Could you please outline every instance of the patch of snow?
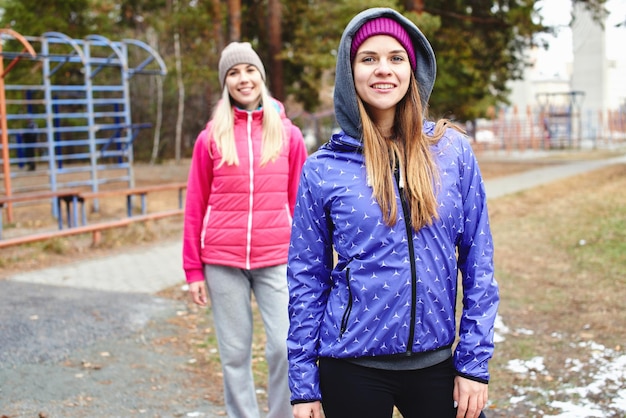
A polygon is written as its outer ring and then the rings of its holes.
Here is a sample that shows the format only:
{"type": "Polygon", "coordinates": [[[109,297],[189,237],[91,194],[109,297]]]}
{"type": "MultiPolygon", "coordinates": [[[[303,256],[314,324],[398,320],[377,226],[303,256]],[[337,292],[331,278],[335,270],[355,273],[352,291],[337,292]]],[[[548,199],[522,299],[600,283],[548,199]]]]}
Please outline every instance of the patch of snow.
{"type": "Polygon", "coordinates": [[[605,416],[601,411],[591,406],[583,405],[575,405],[571,403],[567,402],[554,401],[549,404],[553,407],[561,409],[563,413],[556,415],[544,415],[547,417],[570,418],[587,418],[596,417],[600,418],[605,416]]]}
{"type": "Polygon", "coordinates": [[[509,333],[510,332],[509,328],[505,325],[500,315],[497,315],[496,318],[494,325],[495,330],[494,333],[494,343],[499,343],[505,341],[504,335],[509,333]]]}
{"type": "Polygon", "coordinates": [[[515,359],[508,362],[507,368],[515,373],[522,374],[529,374],[531,378],[535,378],[537,373],[544,374],[545,370],[544,360],[543,357],[534,357],[529,360],[524,361],[524,360],[515,359]]]}
{"type": "Polygon", "coordinates": [[[565,366],[569,371],[576,372],[580,372],[583,370],[584,364],[578,359],[571,359],[567,358],[565,362],[565,366]]]}
{"type": "Polygon", "coordinates": [[[617,392],[617,395],[613,400],[611,407],[616,409],[617,410],[622,411],[626,411],[626,389],[622,389],[617,392]]]}
{"type": "MultiPolygon", "coordinates": [[[[508,400],[512,405],[530,401],[528,394],[536,394],[541,396],[551,408],[559,409],[563,411],[557,415],[544,415],[546,411],[540,411],[539,407],[528,405],[545,417],[564,418],[610,418],[618,416],[626,416],[626,357],[619,348],[613,350],[593,341],[583,341],[570,344],[580,350],[580,358],[569,358],[565,360],[564,369],[575,374],[586,373],[581,379],[583,386],[573,387],[565,383],[556,390],[546,391],[537,386],[518,386],[514,388],[517,396],[513,396],[508,400]],[[610,402],[599,404],[595,403],[595,399],[603,399],[610,402]]],[[[512,359],[507,364],[507,369],[518,375],[525,375],[532,380],[537,380],[537,375],[554,376],[555,374],[549,373],[545,366],[543,357],[537,356],[528,360],[512,359]]],[[[496,323],[496,334],[509,334],[510,330],[498,316],[496,323]]],[[[560,334],[552,333],[553,337],[563,338],[560,334]]],[[[523,334],[518,329],[517,334],[523,334]]]]}

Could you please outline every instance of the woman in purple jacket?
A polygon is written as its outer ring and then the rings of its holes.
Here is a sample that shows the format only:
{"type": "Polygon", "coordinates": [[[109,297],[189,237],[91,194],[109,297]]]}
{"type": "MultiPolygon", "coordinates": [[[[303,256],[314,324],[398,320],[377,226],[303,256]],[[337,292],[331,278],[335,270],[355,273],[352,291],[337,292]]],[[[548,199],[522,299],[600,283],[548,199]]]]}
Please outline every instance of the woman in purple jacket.
{"type": "Polygon", "coordinates": [[[294,418],[321,418],[322,405],[326,418],[365,417],[391,417],[395,405],[405,418],[477,418],[487,403],[488,361],[492,357],[494,326],[499,299],[493,268],[493,246],[488,217],[485,191],[478,164],[466,137],[447,120],[427,121],[426,112],[436,73],[435,56],[428,41],[414,24],[392,9],[376,8],[359,13],[346,27],[338,50],[334,98],[336,117],[342,131],[307,159],[302,173],[294,216],[288,265],[290,331],[288,338],[289,376],[294,418]],[[463,289],[458,344],[453,347],[457,333],[455,321],[458,282],[463,289]]]}
{"type": "Polygon", "coordinates": [[[286,418],[291,412],[287,379],[287,363],[285,343],[288,328],[287,305],[286,265],[292,218],[301,168],[307,154],[301,131],[286,116],[282,105],[270,96],[265,84],[265,72],[262,62],[249,43],[232,42],[222,52],[219,63],[219,76],[223,91],[222,100],[217,104],[212,118],[196,140],[189,173],[184,223],[183,264],[191,297],[197,305],[206,306],[210,297],[223,373],[225,405],[229,418],[260,418],[252,372],[252,339],[253,327],[251,298],[253,292],[261,314],[267,339],[265,350],[269,375],[268,388],[269,418],[286,418]]]}

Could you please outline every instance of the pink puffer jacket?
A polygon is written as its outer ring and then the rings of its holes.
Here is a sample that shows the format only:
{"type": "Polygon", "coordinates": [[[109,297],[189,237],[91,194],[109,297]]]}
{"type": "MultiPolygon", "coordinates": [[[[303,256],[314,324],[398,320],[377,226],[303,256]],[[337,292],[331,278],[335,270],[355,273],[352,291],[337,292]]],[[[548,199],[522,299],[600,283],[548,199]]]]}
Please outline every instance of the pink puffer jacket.
{"type": "Polygon", "coordinates": [[[246,269],[254,269],[286,263],[292,218],[301,169],[307,155],[302,133],[285,115],[282,105],[276,102],[279,107],[284,127],[288,135],[288,140],[277,160],[260,167],[263,109],[250,112],[238,109],[234,110],[234,126],[239,166],[225,164],[218,168],[221,158],[214,141],[209,135],[211,123],[199,134],[195,144],[189,173],[184,222],[183,263],[187,282],[203,281],[203,264],[214,264],[246,269]]]}

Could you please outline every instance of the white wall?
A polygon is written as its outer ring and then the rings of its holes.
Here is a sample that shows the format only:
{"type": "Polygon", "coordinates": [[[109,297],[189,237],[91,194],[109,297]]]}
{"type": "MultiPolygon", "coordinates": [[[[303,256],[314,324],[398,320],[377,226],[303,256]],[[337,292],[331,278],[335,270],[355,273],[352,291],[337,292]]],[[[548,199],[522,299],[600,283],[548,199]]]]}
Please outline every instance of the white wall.
{"type": "Polygon", "coordinates": [[[575,18],[572,25],[573,41],[573,51],[574,59],[570,84],[573,91],[584,91],[584,98],[581,106],[586,112],[597,113],[608,108],[608,61],[606,53],[606,32],[600,23],[592,20],[592,15],[579,4],[573,7],[575,18]]]}

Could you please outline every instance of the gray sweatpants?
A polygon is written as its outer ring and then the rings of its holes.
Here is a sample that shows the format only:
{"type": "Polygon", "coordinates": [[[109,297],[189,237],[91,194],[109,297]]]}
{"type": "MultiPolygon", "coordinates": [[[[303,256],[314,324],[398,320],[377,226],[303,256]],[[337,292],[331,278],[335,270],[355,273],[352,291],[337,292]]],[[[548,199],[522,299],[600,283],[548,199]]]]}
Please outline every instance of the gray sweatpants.
{"type": "Polygon", "coordinates": [[[214,265],[204,265],[204,273],[212,308],[223,374],[225,403],[228,416],[232,418],[260,418],[252,370],[252,342],[253,326],[251,300],[252,291],[257,302],[264,326],[267,340],[265,352],[269,372],[268,391],[269,411],[266,418],[287,418],[292,416],[288,383],[288,368],[286,342],[289,324],[287,307],[288,303],[288,293],[286,277],[286,264],[271,267],[251,270],[214,265]]]}

